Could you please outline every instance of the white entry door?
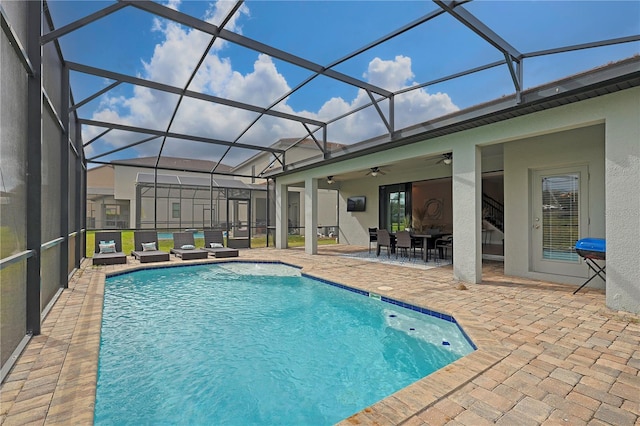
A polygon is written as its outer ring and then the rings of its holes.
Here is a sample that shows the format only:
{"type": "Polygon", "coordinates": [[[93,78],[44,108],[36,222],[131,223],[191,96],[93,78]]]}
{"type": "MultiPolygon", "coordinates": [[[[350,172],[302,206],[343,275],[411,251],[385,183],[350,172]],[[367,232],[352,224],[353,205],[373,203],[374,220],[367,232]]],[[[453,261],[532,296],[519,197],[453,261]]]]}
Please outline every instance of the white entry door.
{"type": "Polygon", "coordinates": [[[538,272],[581,277],[586,276],[586,269],[581,258],[575,251],[575,245],[576,241],[589,235],[588,199],[588,169],[586,165],[555,169],[535,170],[532,174],[532,210],[531,221],[532,263],[534,271],[538,272]]]}

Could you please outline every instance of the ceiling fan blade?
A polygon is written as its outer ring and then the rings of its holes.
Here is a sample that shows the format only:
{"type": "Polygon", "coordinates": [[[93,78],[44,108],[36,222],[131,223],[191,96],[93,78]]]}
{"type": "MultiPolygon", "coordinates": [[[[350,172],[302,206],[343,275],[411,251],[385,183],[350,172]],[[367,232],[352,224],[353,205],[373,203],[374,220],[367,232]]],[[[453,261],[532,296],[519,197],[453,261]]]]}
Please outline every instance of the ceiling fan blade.
{"type": "Polygon", "coordinates": [[[365,176],[370,176],[375,177],[378,175],[385,175],[386,173],[379,167],[371,167],[369,171],[365,173],[365,176]]]}
{"type": "Polygon", "coordinates": [[[435,163],[436,165],[439,164],[443,163],[446,164],[450,164],[452,159],[452,154],[450,153],[445,153],[447,154],[443,154],[439,160],[435,163]]]}

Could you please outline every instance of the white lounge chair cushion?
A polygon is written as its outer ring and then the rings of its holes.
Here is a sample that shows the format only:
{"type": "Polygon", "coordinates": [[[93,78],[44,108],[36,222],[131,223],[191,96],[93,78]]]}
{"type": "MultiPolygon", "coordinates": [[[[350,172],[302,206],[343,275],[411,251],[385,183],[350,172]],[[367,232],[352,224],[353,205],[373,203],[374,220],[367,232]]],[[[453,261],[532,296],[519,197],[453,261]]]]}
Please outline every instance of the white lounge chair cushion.
{"type": "Polygon", "coordinates": [[[210,247],[213,248],[222,248],[224,247],[223,244],[219,243],[212,243],[214,242],[210,243],[210,247]]]}
{"type": "Polygon", "coordinates": [[[115,243],[113,242],[109,242],[111,243],[99,243],[99,247],[101,255],[102,254],[111,253],[115,253],[116,251],[115,243]]]}
{"type": "Polygon", "coordinates": [[[195,247],[194,245],[186,244],[184,245],[182,245],[181,248],[183,250],[191,250],[195,249],[195,247]]]}
{"type": "Polygon", "coordinates": [[[156,242],[150,242],[148,243],[141,243],[143,252],[146,251],[157,251],[156,242]]]}

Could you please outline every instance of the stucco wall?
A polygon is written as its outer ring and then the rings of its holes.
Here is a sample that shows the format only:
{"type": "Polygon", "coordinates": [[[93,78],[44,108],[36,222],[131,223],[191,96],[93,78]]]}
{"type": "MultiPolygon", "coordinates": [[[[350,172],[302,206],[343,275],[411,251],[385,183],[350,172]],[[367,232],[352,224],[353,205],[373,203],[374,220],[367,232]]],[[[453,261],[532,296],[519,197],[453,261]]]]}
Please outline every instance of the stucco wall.
{"type": "MultiPolygon", "coordinates": [[[[408,182],[443,178],[451,176],[452,167],[444,164],[433,165],[434,161],[425,161],[416,167],[409,168],[392,162],[424,155],[429,152],[451,152],[451,145],[457,143],[449,138],[434,140],[394,149],[383,153],[378,153],[329,166],[325,166],[291,175],[278,177],[278,181],[291,185],[300,185],[306,176],[313,176],[323,180],[329,175],[337,175],[344,171],[358,170],[360,178],[341,180],[336,181],[331,187],[339,190],[339,212],[340,242],[346,244],[368,246],[368,227],[378,227],[379,186],[408,182]],[[346,201],[348,197],[366,195],[366,212],[346,212],[346,201]],[[364,175],[373,164],[385,165],[386,174],[374,177],[364,175]]],[[[482,164],[482,171],[493,171],[501,168],[501,162],[492,157],[482,164]]]]}
{"type": "Polygon", "coordinates": [[[606,299],[608,307],[640,314],[640,238],[640,88],[636,88],[619,94],[617,103],[606,105],[607,117],[605,136],[606,144],[605,152],[607,243],[607,286],[606,299]]]}
{"type": "MultiPolygon", "coordinates": [[[[347,181],[340,184],[339,214],[340,216],[340,243],[354,245],[368,245],[368,227],[377,227],[379,218],[378,211],[379,196],[377,185],[372,185],[371,178],[352,181],[347,181]],[[360,196],[362,195],[366,196],[366,210],[363,212],[347,212],[347,198],[353,196],[360,196]]],[[[376,184],[381,183],[376,179],[376,184]]]]}
{"type": "MultiPolygon", "coordinates": [[[[252,173],[259,174],[274,160],[274,156],[270,153],[261,153],[251,158],[251,161],[235,168],[233,173],[248,175],[252,175],[252,173]]],[[[322,154],[320,150],[316,147],[300,146],[298,145],[286,151],[285,158],[287,164],[299,161],[312,157],[318,156],[322,154]]],[[[279,169],[283,166],[276,160],[272,165],[274,169],[279,169]]],[[[251,178],[241,178],[246,183],[253,183],[251,178]]],[[[274,148],[283,149],[278,146],[274,146],[274,148]]]]}
{"type": "MultiPolygon", "coordinates": [[[[368,245],[367,227],[377,225],[377,187],[384,183],[398,183],[438,177],[439,169],[406,170],[402,168],[402,161],[430,154],[454,151],[454,171],[456,167],[456,151],[465,152],[465,147],[505,144],[505,205],[508,213],[505,219],[505,268],[507,274],[529,276],[529,202],[528,169],[537,165],[542,167],[580,162],[588,164],[591,175],[589,199],[589,211],[591,222],[588,233],[592,236],[607,236],[607,303],[611,308],[640,312],[640,221],[637,216],[640,209],[640,131],[640,88],[633,88],[438,138],[296,173],[276,178],[281,185],[297,184],[309,176],[321,179],[327,176],[365,171],[374,165],[399,165],[396,170],[375,179],[353,178],[339,182],[341,196],[340,211],[341,243],[368,245]],[[367,211],[362,213],[346,213],[346,198],[353,195],[367,195],[367,211]],[[575,139],[568,143],[562,135],[573,135],[575,139]]],[[[553,275],[545,278],[552,281],[581,283],[581,278],[553,275]]],[[[456,263],[473,263],[477,257],[459,251],[456,263]]],[[[471,227],[461,235],[476,242],[479,227],[471,227]]],[[[483,156],[482,171],[497,170],[488,163],[483,156]]],[[[456,197],[454,184],[454,212],[456,208],[456,197]]]]}
{"type": "Polygon", "coordinates": [[[581,237],[605,237],[604,160],[604,125],[600,124],[514,141],[504,145],[505,165],[505,205],[508,206],[505,213],[506,234],[505,247],[505,274],[575,283],[581,283],[587,275],[588,268],[585,264],[580,269],[582,273],[577,277],[562,275],[553,276],[534,271],[532,264],[534,255],[530,242],[532,202],[530,192],[531,185],[530,176],[532,170],[581,165],[587,165],[590,174],[588,198],[590,224],[581,237]]]}
{"type": "Polygon", "coordinates": [[[406,169],[400,166],[389,166],[387,175],[380,175],[374,178],[369,176],[358,179],[339,182],[340,194],[339,214],[340,218],[340,243],[368,246],[368,227],[378,227],[379,221],[379,186],[429,179],[435,179],[450,176],[451,170],[450,166],[437,165],[414,170],[406,169]],[[366,212],[346,212],[346,205],[347,197],[366,195],[366,212]]]}

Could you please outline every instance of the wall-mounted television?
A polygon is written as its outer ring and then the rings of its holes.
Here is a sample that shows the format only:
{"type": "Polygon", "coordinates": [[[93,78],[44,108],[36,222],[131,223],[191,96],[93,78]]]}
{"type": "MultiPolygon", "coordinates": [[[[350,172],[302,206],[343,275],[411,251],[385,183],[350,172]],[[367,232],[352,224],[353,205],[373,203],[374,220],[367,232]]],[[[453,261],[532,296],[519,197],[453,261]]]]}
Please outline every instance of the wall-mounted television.
{"type": "Polygon", "coordinates": [[[356,196],[352,197],[348,197],[347,200],[347,211],[350,212],[358,212],[365,211],[366,207],[366,197],[364,196],[356,196]]]}

